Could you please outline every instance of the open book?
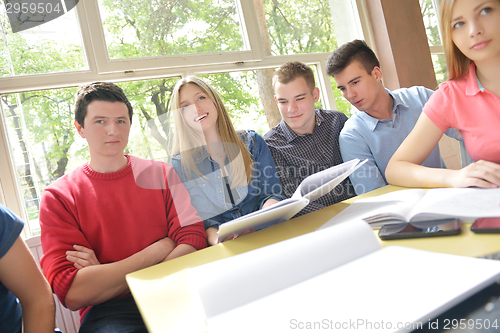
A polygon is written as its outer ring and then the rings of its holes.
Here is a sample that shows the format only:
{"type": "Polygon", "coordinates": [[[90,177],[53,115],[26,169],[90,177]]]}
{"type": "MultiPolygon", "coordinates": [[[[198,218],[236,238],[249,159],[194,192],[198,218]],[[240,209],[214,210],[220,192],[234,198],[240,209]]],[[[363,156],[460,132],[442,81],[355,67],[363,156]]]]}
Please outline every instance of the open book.
{"type": "Polygon", "coordinates": [[[395,246],[381,248],[372,230],[364,221],[358,220],[311,233],[188,270],[188,287],[197,305],[205,314],[208,332],[295,332],[300,327],[313,327],[338,331],[370,332],[412,331],[420,325],[424,327],[432,319],[493,283],[500,275],[500,261],[488,260],[436,253],[395,246]]]}
{"type": "Polygon", "coordinates": [[[464,188],[439,188],[430,190],[414,189],[397,191],[371,198],[357,200],[344,210],[325,223],[320,229],[356,219],[362,219],[369,223],[374,229],[386,224],[409,222],[417,226],[423,226],[427,223],[436,220],[443,220],[451,218],[460,218],[466,220],[471,220],[481,217],[495,217],[500,216],[500,188],[494,189],[464,188]]]}
{"type": "Polygon", "coordinates": [[[288,220],[305,207],[308,203],[317,199],[331,191],[367,160],[360,162],[358,158],[308,176],[301,182],[291,198],[286,199],[266,208],[246,215],[226,223],[221,224],[219,228],[218,239],[221,241],[231,234],[237,234],[249,229],[262,229],[288,220]]]}

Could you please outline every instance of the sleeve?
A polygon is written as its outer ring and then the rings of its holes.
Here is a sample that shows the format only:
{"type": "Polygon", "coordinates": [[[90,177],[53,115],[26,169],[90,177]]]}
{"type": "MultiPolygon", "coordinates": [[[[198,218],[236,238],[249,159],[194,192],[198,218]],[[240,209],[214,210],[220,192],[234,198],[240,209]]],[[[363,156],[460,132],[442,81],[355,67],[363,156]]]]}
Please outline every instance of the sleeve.
{"type": "Polygon", "coordinates": [[[341,154],[344,161],[349,161],[356,158],[362,161],[366,159],[368,160],[366,163],[349,176],[352,184],[357,195],[359,195],[387,185],[385,179],[382,175],[376,163],[370,148],[365,144],[365,139],[350,132],[343,131],[340,133],[339,140],[341,154]]]}
{"type": "Polygon", "coordinates": [[[8,252],[14,243],[17,239],[23,228],[24,223],[17,216],[4,206],[0,203],[0,259],[8,252]]]}
{"type": "Polygon", "coordinates": [[[40,262],[43,272],[54,292],[58,297],[62,304],[65,304],[65,298],[68,291],[78,270],[66,258],[66,251],[74,250],[72,245],[77,244],[90,248],[92,247],[81,232],[75,216],[75,211],[76,207],[72,207],[55,189],[46,189],[41,197],[39,218],[41,229],[41,241],[44,254],[40,262]]]}
{"type": "Polygon", "coordinates": [[[262,137],[253,131],[251,138],[255,141],[252,145],[251,153],[253,157],[254,169],[254,178],[252,180],[252,186],[258,186],[260,190],[260,195],[259,200],[261,209],[266,200],[273,199],[280,201],[286,198],[282,194],[282,189],[280,181],[273,157],[268,146],[262,137]]]}
{"type": "Polygon", "coordinates": [[[453,128],[455,123],[455,114],[453,111],[456,106],[454,105],[450,90],[446,82],[441,84],[438,90],[432,95],[424,106],[423,111],[427,116],[438,128],[444,132],[446,132],[449,128],[453,128]]]}
{"type": "Polygon", "coordinates": [[[166,165],[165,169],[168,186],[168,190],[166,200],[167,220],[169,224],[168,233],[168,237],[175,241],[177,245],[182,244],[187,244],[192,246],[197,250],[207,247],[207,237],[203,223],[196,210],[192,205],[190,200],[185,199],[191,197],[173,167],[166,165]]]}

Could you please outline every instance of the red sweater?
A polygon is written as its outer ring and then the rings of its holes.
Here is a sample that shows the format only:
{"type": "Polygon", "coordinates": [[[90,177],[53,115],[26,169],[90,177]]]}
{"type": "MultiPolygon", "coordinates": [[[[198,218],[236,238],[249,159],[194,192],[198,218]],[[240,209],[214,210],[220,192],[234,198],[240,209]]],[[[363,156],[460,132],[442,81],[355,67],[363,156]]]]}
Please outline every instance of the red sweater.
{"type": "MultiPolygon", "coordinates": [[[[73,250],[73,244],[81,245],[92,249],[102,264],[120,261],[138,252],[158,240],[167,236],[178,244],[189,244],[198,250],[207,246],[206,235],[203,224],[191,204],[189,194],[172,167],[163,163],[144,160],[128,155],[129,163],[124,169],[110,173],[100,173],[93,171],[86,163],[72,172],[62,177],[46,188],[41,199],[39,220],[41,228],[41,239],[44,255],[41,260],[43,272],[62,304],[77,272],[76,268],[66,258],[66,251],[73,250]]],[[[82,319],[90,307],[79,309],[82,319]]]]}

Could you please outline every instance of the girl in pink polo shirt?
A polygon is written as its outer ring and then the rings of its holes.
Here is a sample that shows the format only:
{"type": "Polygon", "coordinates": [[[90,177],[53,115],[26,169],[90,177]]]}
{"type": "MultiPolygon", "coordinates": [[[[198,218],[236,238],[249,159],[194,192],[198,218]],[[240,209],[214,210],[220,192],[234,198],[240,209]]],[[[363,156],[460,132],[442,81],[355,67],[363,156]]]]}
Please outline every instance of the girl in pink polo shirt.
{"type": "Polygon", "coordinates": [[[441,16],[440,20],[450,80],[441,84],[439,88],[428,101],[415,127],[393,156],[386,169],[386,177],[390,184],[411,187],[468,187],[495,188],[500,186],[500,0],[442,0],[441,5],[441,16]],[[434,169],[424,167],[420,165],[430,153],[448,128],[457,128],[463,137],[467,151],[475,162],[460,170],[434,169]]]}

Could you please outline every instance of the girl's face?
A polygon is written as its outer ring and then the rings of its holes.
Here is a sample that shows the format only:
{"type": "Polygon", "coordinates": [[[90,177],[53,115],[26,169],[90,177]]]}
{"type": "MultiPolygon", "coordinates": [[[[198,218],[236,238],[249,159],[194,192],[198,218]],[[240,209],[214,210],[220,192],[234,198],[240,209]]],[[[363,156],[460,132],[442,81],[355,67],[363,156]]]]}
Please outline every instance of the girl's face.
{"type": "Polygon", "coordinates": [[[218,117],[217,109],[214,103],[204,91],[198,86],[192,83],[188,83],[181,88],[179,94],[180,106],[180,110],[184,119],[189,126],[198,131],[201,132],[216,130],[216,124],[218,117]]]}
{"type": "Polygon", "coordinates": [[[461,52],[470,59],[477,63],[480,62],[500,58],[500,0],[457,0],[454,5],[452,11],[451,24],[451,36],[454,43],[461,52]]]}

